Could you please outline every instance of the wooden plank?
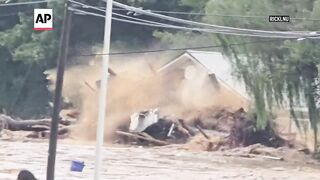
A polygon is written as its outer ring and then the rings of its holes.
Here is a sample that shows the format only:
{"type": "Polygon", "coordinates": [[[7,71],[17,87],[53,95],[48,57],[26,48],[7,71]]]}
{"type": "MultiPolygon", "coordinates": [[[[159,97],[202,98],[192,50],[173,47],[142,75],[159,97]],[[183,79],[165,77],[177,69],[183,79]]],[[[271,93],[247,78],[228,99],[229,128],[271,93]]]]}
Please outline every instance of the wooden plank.
{"type": "Polygon", "coordinates": [[[209,140],[210,138],[202,129],[201,127],[197,125],[196,127],[205,138],[209,140]]]}
{"type": "Polygon", "coordinates": [[[148,136],[144,136],[131,133],[120,131],[116,131],[117,134],[126,136],[131,137],[138,139],[142,139],[156,144],[159,145],[169,145],[170,143],[163,141],[152,138],[154,137],[148,136]]]}

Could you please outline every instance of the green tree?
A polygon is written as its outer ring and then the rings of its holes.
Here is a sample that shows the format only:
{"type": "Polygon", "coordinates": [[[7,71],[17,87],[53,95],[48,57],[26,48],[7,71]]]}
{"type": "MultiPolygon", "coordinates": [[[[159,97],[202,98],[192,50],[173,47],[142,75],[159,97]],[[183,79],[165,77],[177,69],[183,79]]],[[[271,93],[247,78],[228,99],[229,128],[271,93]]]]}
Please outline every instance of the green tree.
{"type": "MultiPolygon", "coordinates": [[[[33,30],[33,17],[32,15],[34,6],[26,5],[23,10],[21,6],[5,8],[2,12],[3,6],[0,12],[9,15],[8,19],[12,20],[15,24],[8,22],[2,24],[0,35],[0,69],[1,74],[0,81],[0,105],[1,111],[13,115],[26,118],[36,117],[47,114],[48,103],[50,96],[46,86],[47,85],[46,78],[43,72],[46,68],[54,67],[57,54],[57,47],[59,42],[60,26],[63,14],[62,1],[53,1],[48,4],[48,6],[54,8],[57,28],[53,31],[41,32],[37,32],[33,30]]],[[[35,7],[42,7],[42,4],[35,7]]]]}
{"type": "MultiPolygon", "coordinates": [[[[308,109],[310,122],[315,136],[315,148],[317,140],[317,127],[319,120],[319,110],[317,107],[317,87],[318,71],[317,66],[319,63],[319,50],[320,46],[310,40],[303,41],[305,42],[289,41],[281,41],[270,44],[257,44],[240,47],[240,46],[228,49],[230,57],[236,60],[236,65],[255,101],[255,106],[258,118],[258,123],[260,128],[264,128],[268,119],[267,112],[272,110],[274,100],[279,104],[285,104],[288,99],[293,117],[295,117],[294,110],[294,105],[300,104],[300,97],[302,93],[308,109]],[[252,62],[256,64],[251,67],[249,62],[252,62]]],[[[226,1],[209,1],[206,7],[206,13],[220,13],[225,12],[241,14],[258,14],[263,11],[266,14],[288,14],[292,17],[307,17],[312,18],[314,14],[318,14],[317,5],[318,1],[297,1],[293,0],[289,2],[275,1],[277,2],[265,1],[258,2],[250,0],[243,0],[238,4],[228,0],[226,1]]],[[[254,21],[244,20],[231,20],[224,18],[215,18],[207,17],[203,20],[210,23],[221,23],[228,26],[232,26],[248,28],[276,30],[307,30],[311,31],[315,29],[314,24],[304,20],[296,21],[289,23],[269,23],[264,19],[258,19],[254,21]]],[[[243,38],[227,37],[225,36],[220,38],[220,42],[233,43],[242,41],[243,38]]],[[[253,41],[258,38],[247,38],[253,41]]]]}

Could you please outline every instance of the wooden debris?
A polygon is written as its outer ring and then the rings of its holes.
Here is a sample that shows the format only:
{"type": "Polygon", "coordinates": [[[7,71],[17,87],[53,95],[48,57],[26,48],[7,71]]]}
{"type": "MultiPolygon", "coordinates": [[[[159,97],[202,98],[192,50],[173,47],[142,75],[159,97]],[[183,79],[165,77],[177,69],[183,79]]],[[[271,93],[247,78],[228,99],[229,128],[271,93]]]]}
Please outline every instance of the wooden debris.
{"type": "Polygon", "coordinates": [[[49,128],[51,120],[49,119],[31,120],[15,120],[9,116],[2,114],[0,114],[0,120],[3,124],[7,124],[6,125],[5,127],[9,130],[14,131],[18,131],[22,130],[27,131],[41,131],[47,127],[49,128]],[[39,127],[40,126],[42,127],[39,127]]]}
{"type": "Polygon", "coordinates": [[[157,145],[162,145],[160,146],[166,145],[168,145],[171,144],[164,141],[158,140],[148,135],[149,136],[144,136],[137,134],[130,133],[121,131],[116,131],[117,134],[126,136],[138,139],[140,139],[153,143],[157,145]]]}
{"type": "Polygon", "coordinates": [[[84,84],[91,90],[93,91],[91,92],[96,92],[97,90],[90,85],[87,81],[84,81],[84,84]]]}
{"type": "Polygon", "coordinates": [[[182,131],[187,131],[187,134],[190,136],[194,136],[195,134],[195,132],[190,128],[186,125],[183,119],[179,119],[178,121],[181,126],[179,127],[182,129],[184,130],[182,131]]]}
{"type": "Polygon", "coordinates": [[[250,154],[239,154],[225,153],[227,154],[223,154],[221,155],[229,157],[236,156],[246,158],[260,158],[274,160],[283,161],[284,159],[283,157],[279,157],[269,156],[264,155],[250,154]]]}
{"type": "Polygon", "coordinates": [[[199,131],[205,138],[209,140],[210,138],[202,129],[201,127],[197,125],[196,127],[199,131]]]}
{"type": "MultiPolygon", "coordinates": [[[[42,134],[47,134],[50,130],[51,119],[47,119],[31,120],[17,120],[12,118],[12,117],[2,114],[0,114],[0,125],[1,123],[0,131],[0,133],[2,129],[6,129],[10,131],[31,131],[35,134],[31,134],[26,137],[35,138],[42,138],[46,136],[42,134]]],[[[59,135],[62,135],[69,134],[70,130],[70,125],[74,124],[75,121],[72,121],[68,119],[61,119],[59,123],[59,135]]]]}
{"type": "Polygon", "coordinates": [[[282,161],[285,159],[282,157],[277,157],[271,156],[261,155],[253,154],[249,154],[249,155],[254,157],[268,159],[273,160],[277,160],[282,161]]]}

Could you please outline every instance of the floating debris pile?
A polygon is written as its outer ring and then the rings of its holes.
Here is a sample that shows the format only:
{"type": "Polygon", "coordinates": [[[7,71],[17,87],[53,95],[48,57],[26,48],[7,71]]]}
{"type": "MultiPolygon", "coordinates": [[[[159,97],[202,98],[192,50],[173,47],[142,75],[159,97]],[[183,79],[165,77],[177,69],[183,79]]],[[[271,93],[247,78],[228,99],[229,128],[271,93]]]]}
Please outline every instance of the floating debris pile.
{"type": "Polygon", "coordinates": [[[199,113],[199,117],[189,120],[177,119],[165,117],[160,117],[159,109],[153,109],[136,113],[131,116],[128,132],[121,131],[117,131],[117,138],[121,139],[125,138],[127,140],[121,142],[126,143],[130,143],[142,145],[157,145],[180,144],[186,144],[185,147],[199,149],[208,151],[229,149],[239,147],[243,147],[259,143],[266,146],[273,147],[279,147],[287,145],[287,141],[280,137],[274,129],[274,127],[270,122],[264,130],[259,130],[256,126],[256,120],[254,115],[251,116],[241,108],[234,112],[231,112],[225,109],[216,110],[210,115],[203,116],[199,113]]]}

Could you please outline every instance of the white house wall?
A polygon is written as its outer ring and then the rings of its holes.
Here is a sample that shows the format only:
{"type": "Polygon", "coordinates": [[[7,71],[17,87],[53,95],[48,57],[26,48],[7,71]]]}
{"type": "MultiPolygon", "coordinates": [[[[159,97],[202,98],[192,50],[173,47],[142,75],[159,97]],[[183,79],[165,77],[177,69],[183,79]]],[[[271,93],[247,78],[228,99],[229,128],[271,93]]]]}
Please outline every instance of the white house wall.
{"type": "Polygon", "coordinates": [[[215,75],[217,79],[220,83],[225,84],[226,87],[242,96],[248,100],[249,100],[249,97],[246,91],[244,81],[240,80],[233,76],[234,72],[234,70],[229,60],[223,57],[221,53],[217,52],[192,51],[187,51],[191,56],[206,68],[209,74],[215,74],[215,75]]]}

